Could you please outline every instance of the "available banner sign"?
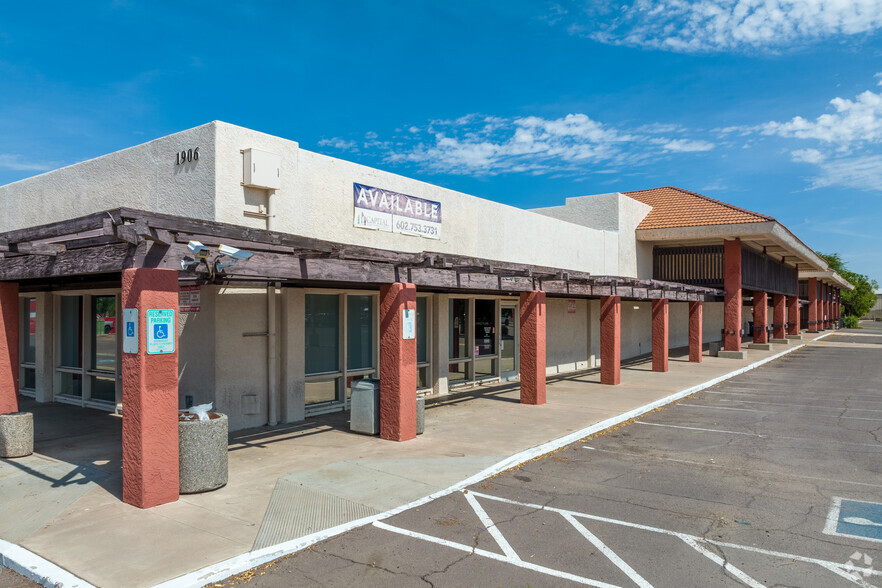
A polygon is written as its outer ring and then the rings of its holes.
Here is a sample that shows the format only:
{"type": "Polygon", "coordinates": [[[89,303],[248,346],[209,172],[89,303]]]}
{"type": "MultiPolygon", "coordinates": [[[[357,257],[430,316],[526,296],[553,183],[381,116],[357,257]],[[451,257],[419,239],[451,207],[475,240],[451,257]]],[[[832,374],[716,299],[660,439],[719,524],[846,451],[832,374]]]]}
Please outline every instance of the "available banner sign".
{"type": "Polygon", "coordinates": [[[441,203],[433,201],[354,183],[354,203],[355,209],[354,226],[357,227],[418,236],[434,239],[440,239],[441,223],[441,203]]]}

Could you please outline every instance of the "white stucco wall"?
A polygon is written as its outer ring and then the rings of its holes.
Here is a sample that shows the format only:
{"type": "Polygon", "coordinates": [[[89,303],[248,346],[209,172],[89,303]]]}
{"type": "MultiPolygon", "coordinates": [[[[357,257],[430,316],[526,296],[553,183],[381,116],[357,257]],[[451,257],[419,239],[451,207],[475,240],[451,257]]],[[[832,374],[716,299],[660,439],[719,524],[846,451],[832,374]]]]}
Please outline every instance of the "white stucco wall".
{"type": "Polygon", "coordinates": [[[123,206],[157,212],[206,219],[214,219],[214,147],[216,123],[201,126],[93,159],[0,187],[0,232],[64,220],[123,206]],[[175,166],[176,152],[197,147],[200,153],[199,161],[175,166]]]}
{"type": "Polygon", "coordinates": [[[218,410],[229,415],[229,429],[234,430],[267,424],[267,336],[243,336],[247,334],[265,333],[267,329],[266,290],[247,288],[221,288],[215,302],[215,330],[216,358],[215,375],[216,405],[218,410]]]}
{"type": "Polygon", "coordinates": [[[648,244],[638,243],[636,239],[636,228],[652,207],[618,193],[596,195],[567,198],[565,205],[561,206],[532,209],[535,213],[593,229],[616,233],[615,253],[618,270],[615,275],[632,277],[651,278],[652,268],[652,249],[648,244]]]}
{"type": "Polygon", "coordinates": [[[550,375],[588,368],[589,342],[590,338],[589,323],[588,300],[583,299],[575,300],[576,306],[574,313],[568,313],[568,299],[554,298],[548,298],[546,302],[546,373],[550,375]]]}
{"type": "Polygon", "coordinates": [[[409,252],[429,251],[465,255],[497,260],[551,266],[600,274],[616,274],[618,261],[618,235],[561,222],[530,212],[361,165],[299,149],[294,142],[223,123],[217,123],[217,221],[266,227],[264,220],[246,217],[244,211],[256,211],[259,204],[266,201],[265,191],[241,187],[242,149],[256,148],[282,155],[281,188],[271,196],[275,230],[339,242],[409,252]],[[353,227],[353,182],[440,202],[442,213],[441,239],[435,240],[353,227]]]}
{"type": "Polygon", "coordinates": [[[200,288],[200,311],[192,313],[179,313],[178,334],[179,408],[185,408],[185,395],[192,395],[195,405],[211,402],[216,402],[215,389],[216,363],[216,303],[219,287],[205,285],[200,288]]]}

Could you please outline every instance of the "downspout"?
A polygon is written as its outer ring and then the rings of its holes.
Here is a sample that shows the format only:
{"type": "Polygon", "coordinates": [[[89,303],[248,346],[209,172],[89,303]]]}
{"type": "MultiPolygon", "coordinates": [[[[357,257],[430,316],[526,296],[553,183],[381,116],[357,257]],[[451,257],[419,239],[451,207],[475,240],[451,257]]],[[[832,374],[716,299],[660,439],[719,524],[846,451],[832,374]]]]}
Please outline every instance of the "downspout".
{"type": "MultiPolygon", "coordinates": [[[[279,382],[277,344],[276,297],[276,283],[270,282],[267,287],[267,358],[268,426],[274,426],[278,424],[279,404],[279,382]]],[[[274,230],[274,216],[271,204],[274,190],[267,190],[267,230],[274,230]]]]}

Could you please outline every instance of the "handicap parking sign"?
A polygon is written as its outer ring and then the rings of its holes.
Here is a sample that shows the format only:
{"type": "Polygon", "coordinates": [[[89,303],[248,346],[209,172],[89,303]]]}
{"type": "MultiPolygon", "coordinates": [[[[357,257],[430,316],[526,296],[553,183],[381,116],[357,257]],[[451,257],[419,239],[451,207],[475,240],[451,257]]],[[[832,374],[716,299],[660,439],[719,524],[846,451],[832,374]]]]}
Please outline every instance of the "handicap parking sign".
{"type": "Polygon", "coordinates": [[[135,335],[135,323],[133,322],[127,322],[126,325],[126,336],[129,337],[134,337],[135,335]]]}
{"type": "Polygon", "coordinates": [[[164,309],[160,310],[147,310],[148,354],[159,354],[174,353],[175,349],[175,311],[171,309],[164,309]]]}

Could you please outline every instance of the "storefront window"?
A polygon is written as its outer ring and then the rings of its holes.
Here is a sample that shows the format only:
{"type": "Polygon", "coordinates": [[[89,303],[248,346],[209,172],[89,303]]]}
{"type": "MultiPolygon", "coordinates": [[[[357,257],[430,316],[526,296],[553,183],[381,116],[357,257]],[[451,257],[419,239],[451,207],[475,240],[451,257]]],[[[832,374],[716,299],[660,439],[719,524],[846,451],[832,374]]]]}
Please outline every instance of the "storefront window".
{"type": "Polygon", "coordinates": [[[460,359],[470,357],[468,346],[468,309],[469,301],[466,299],[450,299],[450,351],[449,355],[451,359],[460,359]]]}
{"type": "MultiPolygon", "coordinates": [[[[60,365],[69,368],[82,368],[82,298],[78,296],[62,296],[60,300],[60,365]]],[[[62,391],[66,387],[62,385],[62,391]]]]}
{"type": "Polygon", "coordinates": [[[427,300],[425,297],[417,297],[416,328],[417,352],[417,364],[423,364],[428,362],[428,329],[427,300]]]}
{"type": "Polygon", "coordinates": [[[307,294],[305,300],[305,370],[307,375],[334,372],[338,372],[340,368],[339,353],[339,330],[340,326],[339,313],[339,295],[307,294]]]}
{"type": "MultiPolygon", "coordinates": [[[[116,321],[116,298],[113,294],[106,296],[92,296],[92,315],[94,322],[91,334],[91,370],[115,372],[117,356],[116,321]]],[[[99,386],[108,386],[102,377],[102,381],[99,386]]],[[[109,400],[115,400],[115,395],[109,400]]]]}
{"type": "Polygon", "coordinates": [[[27,298],[25,301],[25,311],[24,324],[26,327],[22,357],[21,362],[31,364],[35,363],[36,351],[36,298],[27,298]]]}
{"type": "Polygon", "coordinates": [[[347,296],[347,369],[352,370],[368,369],[373,367],[374,331],[373,296],[347,296]]]}
{"type": "MultiPolygon", "coordinates": [[[[475,351],[477,356],[491,356],[496,354],[496,300],[475,299],[475,351]]],[[[476,368],[476,377],[478,377],[477,372],[476,368]]]]}

